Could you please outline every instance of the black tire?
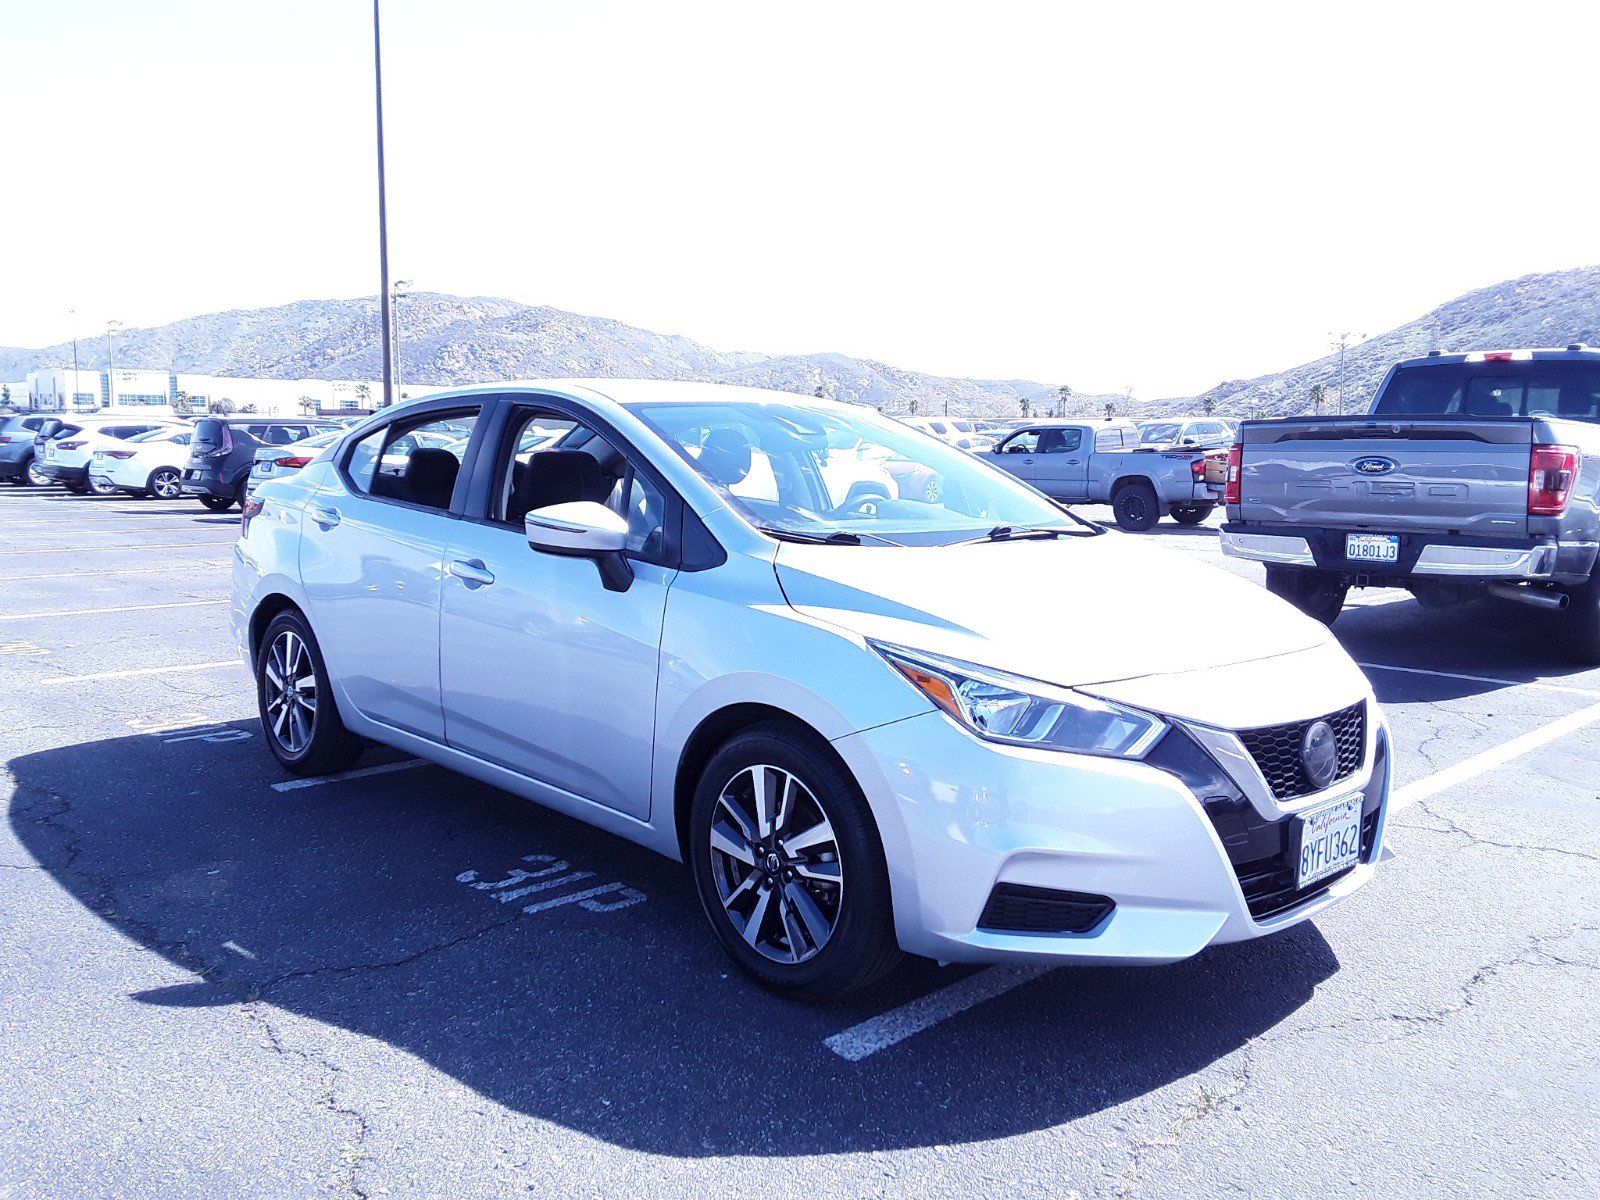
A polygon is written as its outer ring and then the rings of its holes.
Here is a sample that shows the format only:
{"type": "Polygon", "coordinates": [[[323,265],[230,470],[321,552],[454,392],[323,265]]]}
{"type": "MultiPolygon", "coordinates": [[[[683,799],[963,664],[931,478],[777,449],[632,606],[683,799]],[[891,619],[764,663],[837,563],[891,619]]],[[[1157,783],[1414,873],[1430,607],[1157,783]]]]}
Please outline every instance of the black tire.
{"type": "Polygon", "coordinates": [[[24,476],[27,486],[47,486],[55,482],[52,478],[43,474],[35,457],[30,457],[25,465],[24,476]]]}
{"type": "Polygon", "coordinates": [[[1157,495],[1153,487],[1144,482],[1132,482],[1122,485],[1113,498],[1113,508],[1116,521],[1119,527],[1129,532],[1144,532],[1153,528],[1159,520],[1161,512],[1157,495]]]}
{"type": "Polygon", "coordinates": [[[1211,504],[1195,504],[1191,505],[1173,505],[1169,513],[1177,523],[1184,526],[1194,526],[1203,523],[1212,513],[1215,506],[1211,504]]]}
{"type": "Polygon", "coordinates": [[[1269,591],[1293,604],[1303,612],[1329,626],[1333,624],[1342,610],[1349,588],[1348,582],[1331,573],[1272,565],[1266,566],[1266,586],[1269,591]]]}
{"type": "Polygon", "coordinates": [[[233,506],[234,500],[230,497],[223,497],[211,495],[203,495],[199,497],[201,504],[209,511],[218,513],[225,512],[233,506]]]}
{"type": "Polygon", "coordinates": [[[180,488],[181,472],[175,467],[159,467],[151,473],[146,484],[146,495],[153,498],[168,500],[178,499],[181,494],[180,488]]]}
{"type": "Polygon", "coordinates": [[[84,495],[88,493],[89,489],[87,483],[63,483],[62,485],[65,490],[75,495],[84,495]]]}
{"type": "Polygon", "coordinates": [[[89,492],[95,496],[106,497],[117,495],[121,489],[113,485],[107,485],[103,486],[90,480],[87,486],[89,492]]]}
{"type": "Polygon", "coordinates": [[[711,759],[697,784],[688,824],[689,860],[699,899],[717,938],[740,969],[768,990],[796,999],[821,1000],[863,988],[889,973],[904,957],[895,939],[888,874],[881,842],[869,806],[852,776],[818,739],[779,721],[755,726],[733,737],[711,759]],[[762,766],[792,775],[803,790],[793,801],[794,808],[816,809],[832,828],[832,838],[794,857],[775,831],[768,855],[756,850],[749,875],[763,879],[744,893],[762,907],[738,919],[724,903],[718,882],[736,893],[752,881],[734,885],[724,872],[740,863],[712,849],[713,828],[735,829],[722,802],[725,791],[732,797],[745,774],[762,766]],[[802,907],[783,901],[798,886],[821,916],[831,911],[832,925],[818,945],[807,945],[799,914],[802,907]],[[767,876],[759,861],[797,862],[812,870],[830,865],[829,854],[840,882],[836,896],[828,883],[807,882],[787,867],[767,876]],[[756,946],[765,927],[793,947],[798,940],[807,956],[800,961],[781,961],[756,946]],[[756,934],[748,943],[744,935],[752,915],[757,919],[756,934]],[[764,879],[780,883],[775,890],[764,879]]]}
{"type": "Polygon", "coordinates": [[[1589,580],[1584,584],[1568,589],[1569,605],[1561,617],[1564,624],[1562,644],[1569,658],[1576,663],[1587,666],[1600,666],[1600,563],[1597,564],[1589,580]]]}
{"type": "MultiPolygon", "coordinates": [[[[336,706],[321,650],[304,616],[297,610],[289,609],[275,617],[264,632],[254,658],[258,711],[269,748],[282,766],[295,775],[316,776],[340,772],[353,765],[365,748],[365,742],[346,728],[336,706]],[[292,683],[303,664],[309,666],[314,688],[312,714],[302,723],[294,722],[275,705],[274,673],[292,683]],[[306,658],[295,656],[295,642],[306,658]],[[293,642],[282,642],[285,634],[292,636],[293,642]],[[295,735],[305,730],[303,742],[295,735]]],[[[298,697],[304,697],[304,688],[289,688],[298,697]]]]}

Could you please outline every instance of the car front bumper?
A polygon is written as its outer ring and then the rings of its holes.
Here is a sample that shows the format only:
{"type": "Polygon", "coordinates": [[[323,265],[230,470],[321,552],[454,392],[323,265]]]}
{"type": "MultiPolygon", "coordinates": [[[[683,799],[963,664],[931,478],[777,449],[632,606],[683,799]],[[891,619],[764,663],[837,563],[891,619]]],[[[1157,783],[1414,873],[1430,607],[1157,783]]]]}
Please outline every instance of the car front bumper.
{"type": "MultiPolygon", "coordinates": [[[[889,868],[898,940],[906,951],[945,961],[1152,965],[1184,960],[1210,945],[1254,938],[1292,926],[1344,899],[1371,879],[1380,856],[1391,774],[1383,714],[1368,696],[1363,764],[1325,792],[1281,806],[1267,795],[1265,805],[1278,823],[1337,798],[1361,794],[1369,823],[1359,864],[1323,885],[1312,885],[1291,905],[1257,919],[1243,890],[1244,868],[1235,866],[1205,805],[1177,776],[1146,763],[1022,749],[980,741],[937,712],[924,714],[842,738],[833,743],[862,784],[878,820],[889,868]],[[1116,907],[1084,933],[1042,933],[990,927],[985,911],[999,884],[1107,898],[1116,907]]],[[[1251,805],[1262,806],[1260,781],[1247,781],[1251,805]]],[[[1218,731],[1197,731],[1214,747],[1218,731]]]]}

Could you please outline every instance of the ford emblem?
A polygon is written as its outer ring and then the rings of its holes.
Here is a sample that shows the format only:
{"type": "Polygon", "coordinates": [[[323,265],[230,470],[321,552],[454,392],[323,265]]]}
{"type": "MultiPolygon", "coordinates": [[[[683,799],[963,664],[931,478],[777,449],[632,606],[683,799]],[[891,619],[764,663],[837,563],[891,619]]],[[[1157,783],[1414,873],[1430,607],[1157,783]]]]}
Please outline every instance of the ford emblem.
{"type": "Polygon", "coordinates": [[[1399,464],[1394,460],[1387,457],[1374,455],[1354,459],[1351,465],[1356,472],[1365,475],[1383,475],[1395,470],[1399,464]]]}

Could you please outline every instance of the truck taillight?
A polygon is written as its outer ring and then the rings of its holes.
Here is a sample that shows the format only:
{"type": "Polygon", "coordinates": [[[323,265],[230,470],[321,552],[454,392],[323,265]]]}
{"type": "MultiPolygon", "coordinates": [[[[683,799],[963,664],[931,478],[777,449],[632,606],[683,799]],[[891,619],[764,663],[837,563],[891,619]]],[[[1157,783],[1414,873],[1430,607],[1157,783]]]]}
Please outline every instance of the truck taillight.
{"type": "Polygon", "coordinates": [[[1533,445],[1531,453],[1527,513],[1536,516],[1559,516],[1565,512],[1581,461],[1580,451],[1574,446],[1553,444],[1533,445]]]}
{"type": "Polygon", "coordinates": [[[1206,456],[1202,455],[1195,457],[1191,462],[1191,474],[1196,481],[1200,481],[1204,478],[1206,467],[1206,456]]]}
{"type": "Polygon", "coordinates": [[[1235,443],[1229,450],[1227,464],[1227,472],[1224,496],[1224,503],[1228,505],[1236,505],[1241,503],[1241,473],[1243,448],[1242,443],[1235,443]]]}

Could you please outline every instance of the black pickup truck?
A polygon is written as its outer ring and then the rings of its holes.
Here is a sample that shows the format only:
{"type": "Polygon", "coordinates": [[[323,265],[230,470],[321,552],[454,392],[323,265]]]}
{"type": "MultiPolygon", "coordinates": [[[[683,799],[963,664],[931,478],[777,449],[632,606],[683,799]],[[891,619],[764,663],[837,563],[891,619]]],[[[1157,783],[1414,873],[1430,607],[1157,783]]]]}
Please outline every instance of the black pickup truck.
{"type": "Polygon", "coordinates": [[[1573,347],[1427,355],[1391,367],[1366,416],[1293,418],[1245,422],[1230,458],[1222,542],[1225,553],[1266,563],[1268,588],[1327,623],[1337,616],[1351,587],[1403,587],[1428,607],[1445,606],[1489,594],[1564,613],[1563,645],[1577,661],[1600,665],[1600,577],[1595,566],[1600,540],[1600,349],[1573,347]]]}

